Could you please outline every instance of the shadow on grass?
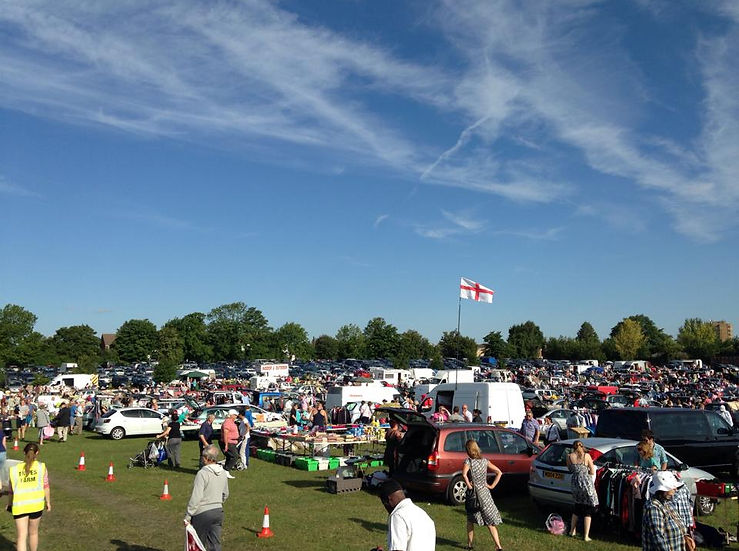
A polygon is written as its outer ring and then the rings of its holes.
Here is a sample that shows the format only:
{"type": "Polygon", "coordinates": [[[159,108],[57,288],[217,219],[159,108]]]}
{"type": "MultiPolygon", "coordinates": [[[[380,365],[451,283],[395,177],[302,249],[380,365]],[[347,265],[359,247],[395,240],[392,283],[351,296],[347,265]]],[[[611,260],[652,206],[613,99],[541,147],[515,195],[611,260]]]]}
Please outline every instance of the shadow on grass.
{"type": "Polygon", "coordinates": [[[283,482],[286,484],[292,486],[296,488],[312,488],[324,490],[326,486],[325,481],[307,480],[291,480],[283,482]]]}
{"type": "Polygon", "coordinates": [[[387,529],[387,524],[383,523],[368,521],[366,519],[354,518],[347,519],[360,525],[369,532],[379,532],[384,533],[387,529]]]}
{"type": "Polygon", "coordinates": [[[11,540],[7,539],[4,535],[0,534],[0,549],[8,549],[8,550],[17,548],[16,547],[16,542],[11,540]]]}
{"type": "Polygon", "coordinates": [[[132,544],[115,539],[109,541],[113,544],[117,546],[116,551],[164,551],[164,550],[147,546],[132,544]]]}

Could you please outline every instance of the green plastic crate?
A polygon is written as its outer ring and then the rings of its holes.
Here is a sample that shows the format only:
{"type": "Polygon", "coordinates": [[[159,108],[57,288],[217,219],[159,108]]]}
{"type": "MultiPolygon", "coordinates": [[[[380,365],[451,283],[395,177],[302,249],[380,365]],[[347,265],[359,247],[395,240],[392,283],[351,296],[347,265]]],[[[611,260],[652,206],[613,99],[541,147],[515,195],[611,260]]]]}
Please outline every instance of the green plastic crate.
{"type": "Polygon", "coordinates": [[[335,469],[339,467],[340,463],[339,459],[337,458],[333,458],[333,457],[329,459],[329,468],[331,469],[335,469]]]}
{"type": "Polygon", "coordinates": [[[296,458],[294,464],[295,467],[302,470],[311,471],[318,471],[318,462],[315,460],[307,458],[296,458]]]}

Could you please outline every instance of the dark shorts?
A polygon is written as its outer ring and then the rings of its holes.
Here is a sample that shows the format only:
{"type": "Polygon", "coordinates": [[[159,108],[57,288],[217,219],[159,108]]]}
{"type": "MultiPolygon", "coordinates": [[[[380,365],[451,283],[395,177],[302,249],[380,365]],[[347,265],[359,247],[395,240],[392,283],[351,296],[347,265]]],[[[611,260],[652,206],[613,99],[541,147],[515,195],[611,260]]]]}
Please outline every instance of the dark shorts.
{"type": "Polygon", "coordinates": [[[597,508],[593,506],[584,504],[580,504],[576,503],[574,506],[574,511],[575,515],[580,516],[593,516],[597,513],[597,508]]]}
{"type": "Polygon", "coordinates": [[[18,519],[26,517],[33,520],[38,519],[42,516],[43,510],[35,512],[34,512],[17,515],[13,515],[14,519],[18,519]]]}
{"type": "Polygon", "coordinates": [[[26,423],[25,419],[23,418],[17,420],[18,426],[24,426],[26,423]]]}

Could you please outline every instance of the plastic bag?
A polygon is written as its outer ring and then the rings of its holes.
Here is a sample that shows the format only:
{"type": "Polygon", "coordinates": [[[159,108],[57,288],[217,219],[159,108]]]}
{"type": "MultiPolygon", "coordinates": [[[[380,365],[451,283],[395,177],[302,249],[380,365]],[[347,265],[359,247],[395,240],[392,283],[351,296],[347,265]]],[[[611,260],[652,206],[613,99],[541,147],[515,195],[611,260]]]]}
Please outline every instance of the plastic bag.
{"type": "Polygon", "coordinates": [[[565,530],[565,524],[561,516],[557,514],[550,514],[545,523],[547,529],[551,534],[556,535],[560,535],[564,534],[565,530]]]}

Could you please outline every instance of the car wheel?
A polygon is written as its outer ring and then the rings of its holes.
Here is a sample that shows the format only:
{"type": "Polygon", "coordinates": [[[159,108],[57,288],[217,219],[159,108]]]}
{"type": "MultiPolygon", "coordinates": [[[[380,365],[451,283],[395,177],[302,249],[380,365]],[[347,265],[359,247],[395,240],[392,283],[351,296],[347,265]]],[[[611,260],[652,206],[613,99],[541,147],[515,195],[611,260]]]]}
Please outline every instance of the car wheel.
{"type": "Polygon", "coordinates": [[[458,475],[451,480],[447,490],[447,500],[453,505],[459,505],[465,503],[465,496],[467,489],[466,483],[461,475],[458,475]]]}
{"type": "Polygon", "coordinates": [[[701,516],[711,515],[715,510],[716,506],[716,502],[709,497],[703,496],[697,496],[695,505],[697,514],[701,516]]]}
{"type": "Polygon", "coordinates": [[[110,435],[113,440],[118,440],[122,439],[125,435],[125,430],[121,427],[115,427],[115,428],[111,430],[110,435]]]}

